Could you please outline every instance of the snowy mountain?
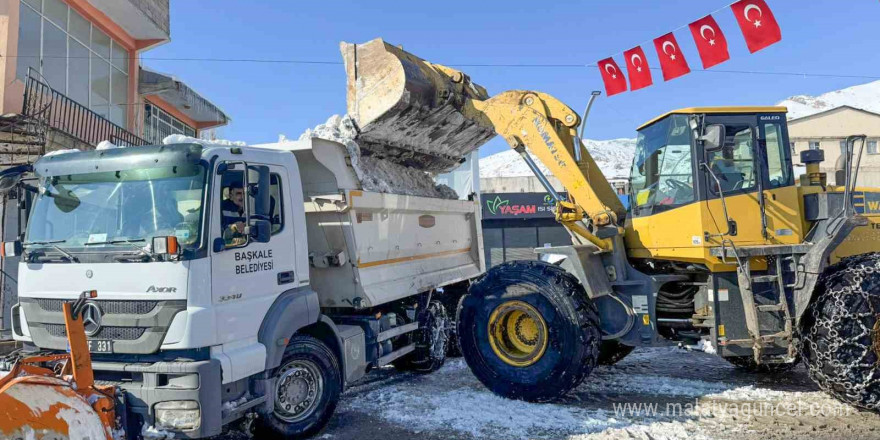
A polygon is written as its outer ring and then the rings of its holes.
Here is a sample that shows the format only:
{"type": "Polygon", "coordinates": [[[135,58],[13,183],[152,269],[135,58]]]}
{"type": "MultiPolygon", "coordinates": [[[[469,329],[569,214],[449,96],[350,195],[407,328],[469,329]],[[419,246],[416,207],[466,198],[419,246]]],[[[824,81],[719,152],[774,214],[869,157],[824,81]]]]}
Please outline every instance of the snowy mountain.
{"type": "Polygon", "coordinates": [[[788,118],[793,119],[807,116],[841,106],[846,105],[865,110],[880,113],[880,81],[871,82],[825,93],[818,96],[800,95],[790,97],[776,104],[788,108],[788,118]]]}
{"type": "MultiPolygon", "coordinates": [[[[586,147],[603,172],[608,178],[628,176],[631,165],[637,139],[620,138],[611,140],[583,140],[586,147]]],[[[511,149],[482,158],[479,163],[481,178],[500,177],[517,177],[533,175],[525,162],[516,151],[511,149]]],[[[546,175],[550,174],[544,165],[533,154],[532,157],[546,175]]]]}

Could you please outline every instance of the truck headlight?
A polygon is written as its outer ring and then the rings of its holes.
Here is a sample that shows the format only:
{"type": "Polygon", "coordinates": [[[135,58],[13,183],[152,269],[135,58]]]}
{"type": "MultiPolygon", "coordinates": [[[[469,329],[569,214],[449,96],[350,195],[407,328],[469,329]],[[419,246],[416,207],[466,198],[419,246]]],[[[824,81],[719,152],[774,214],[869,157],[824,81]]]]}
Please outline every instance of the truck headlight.
{"type": "Polygon", "coordinates": [[[157,427],[180,430],[191,430],[200,427],[200,410],[198,402],[194,401],[167,401],[158,403],[154,407],[155,415],[155,419],[157,427]]]}

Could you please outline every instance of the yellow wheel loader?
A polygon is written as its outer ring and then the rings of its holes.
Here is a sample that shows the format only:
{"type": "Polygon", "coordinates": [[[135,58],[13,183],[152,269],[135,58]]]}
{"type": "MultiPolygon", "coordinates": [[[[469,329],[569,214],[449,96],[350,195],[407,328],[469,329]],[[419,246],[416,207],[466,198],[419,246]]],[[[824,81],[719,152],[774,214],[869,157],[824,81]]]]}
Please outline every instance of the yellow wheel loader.
{"type": "Polygon", "coordinates": [[[875,411],[880,410],[880,254],[880,190],[856,187],[864,136],[851,136],[833,185],[819,169],[823,152],[813,149],[800,155],[807,172],[795,176],[784,107],[694,107],[669,112],[640,126],[629,184],[630,206],[626,208],[579,139],[578,129],[585,118],[551,95],[522,89],[490,96],[463,72],[427,62],[379,39],[361,45],[343,44],[349,87],[349,113],[358,125],[362,145],[375,132],[394,143],[368,145],[364,152],[422,163],[454,164],[456,156],[500,134],[523,158],[556,201],[556,219],[570,231],[574,245],[536,249],[538,260],[508,262],[493,268],[473,284],[458,308],[457,327],[462,353],[473,372],[489,389],[505,397],[535,401],[556,399],[581,383],[598,362],[615,363],[635,347],[680,343],[699,346],[745,369],[765,372],[786,371],[802,360],[819,386],[843,401],[875,411]],[[554,190],[528,153],[533,154],[565,186],[566,198],[554,190]]]}
{"type": "Polygon", "coordinates": [[[57,355],[36,355],[19,359],[0,380],[0,438],[9,439],[57,440],[68,439],[96,439],[124,440],[123,421],[124,411],[116,406],[119,401],[115,386],[95,384],[83,320],[90,318],[82,313],[86,308],[86,300],[96,297],[95,291],[83,292],[77,300],[62,305],[66,333],[69,346],[69,353],[57,355]]]}

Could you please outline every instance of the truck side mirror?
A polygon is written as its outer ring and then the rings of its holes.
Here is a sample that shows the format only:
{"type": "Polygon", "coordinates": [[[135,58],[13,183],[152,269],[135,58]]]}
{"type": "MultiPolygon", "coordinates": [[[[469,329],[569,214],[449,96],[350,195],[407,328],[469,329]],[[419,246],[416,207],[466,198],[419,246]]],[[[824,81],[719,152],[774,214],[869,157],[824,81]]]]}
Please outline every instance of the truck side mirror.
{"type": "Polygon", "coordinates": [[[702,141],[704,150],[709,152],[718,150],[722,148],[725,130],[725,126],[722,124],[710,124],[705,127],[702,135],[698,137],[698,141],[702,141]]]}
{"type": "Polygon", "coordinates": [[[0,195],[7,195],[16,188],[22,179],[25,173],[34,171],[32,165],[28,164],[26,165],[21,165],[9,168],[0,172],[0,195]]]}
{"type": "Polygon", "coordinates": [[[266,243],[270,241],[271,231],[271,221],[264,219],[258,219],[252,218],[250,226],[250,234],[252,241],[260,243],[266,243]]]}

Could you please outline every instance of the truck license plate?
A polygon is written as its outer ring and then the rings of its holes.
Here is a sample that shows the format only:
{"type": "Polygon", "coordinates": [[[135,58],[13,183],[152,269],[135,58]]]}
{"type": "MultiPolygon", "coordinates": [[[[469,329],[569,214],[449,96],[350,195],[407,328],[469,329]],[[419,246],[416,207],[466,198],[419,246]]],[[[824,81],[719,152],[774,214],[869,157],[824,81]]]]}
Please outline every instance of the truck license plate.
{"type": "Polygon", "coordinates": [[[113,352],[111,340],[88,340],[89,351],[93,353],[111,353],[113,352]]]}

